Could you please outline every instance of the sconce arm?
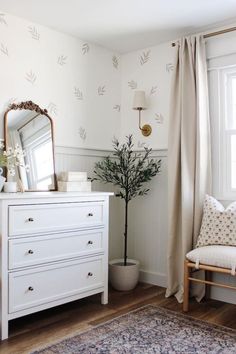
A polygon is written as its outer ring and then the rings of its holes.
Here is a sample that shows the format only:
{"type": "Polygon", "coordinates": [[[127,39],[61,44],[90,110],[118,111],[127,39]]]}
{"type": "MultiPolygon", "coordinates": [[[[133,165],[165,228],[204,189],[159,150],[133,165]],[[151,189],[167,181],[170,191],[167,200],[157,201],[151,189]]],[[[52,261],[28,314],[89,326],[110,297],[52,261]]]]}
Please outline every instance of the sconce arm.
{"type": "Polygon", "coordinates": [[[141,121],[141,109],[142,111],[141,107],[139,110],[138,108],[139,114],[139,128],[142,132],[141,121]]]}

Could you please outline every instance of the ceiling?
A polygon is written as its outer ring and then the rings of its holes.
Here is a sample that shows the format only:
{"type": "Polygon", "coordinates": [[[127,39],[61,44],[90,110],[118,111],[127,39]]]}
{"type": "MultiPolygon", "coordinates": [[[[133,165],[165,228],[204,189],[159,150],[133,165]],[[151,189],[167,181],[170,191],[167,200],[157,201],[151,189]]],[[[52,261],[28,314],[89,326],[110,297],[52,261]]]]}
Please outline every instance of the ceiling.
{"type": "Polygon", "coordinates": [[[84,40],[92,42],[108,48],[115,51],[122,53],[148,47],[163,42],[175,39],[183,35],[194,33],[218,26],[236,22],[236,0],[0,0],[0,11],[9,13],[52,28],[78,37],[84,40]]]}

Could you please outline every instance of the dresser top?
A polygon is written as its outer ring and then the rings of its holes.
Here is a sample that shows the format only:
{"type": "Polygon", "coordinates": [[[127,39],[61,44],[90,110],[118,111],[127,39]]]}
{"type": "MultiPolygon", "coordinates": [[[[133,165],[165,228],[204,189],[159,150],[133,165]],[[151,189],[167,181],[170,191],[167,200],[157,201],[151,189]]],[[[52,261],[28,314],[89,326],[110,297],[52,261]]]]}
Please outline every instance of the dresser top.
{"type": "Polygon", "coordinates": [[[92,197],[97,197],[112,196],[115,194],[112,192],[66,192],[50,191],[48,192],[28,192],[20,193],[22,192],[13,193],[9,193],[1,192],[0,195],[0,200],[19,199],[32,199],[61,198],[78,198],[83,197],[81,198],[92,197]]]}

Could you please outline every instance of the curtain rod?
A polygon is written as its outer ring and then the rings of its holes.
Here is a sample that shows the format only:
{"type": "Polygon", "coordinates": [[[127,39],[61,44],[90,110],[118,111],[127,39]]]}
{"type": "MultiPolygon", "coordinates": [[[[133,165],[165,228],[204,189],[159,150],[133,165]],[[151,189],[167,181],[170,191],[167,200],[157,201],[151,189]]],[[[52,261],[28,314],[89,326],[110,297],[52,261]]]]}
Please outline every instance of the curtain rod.
{"type": "MultiPolygon", "coordinates": [[[[208,38],[222,34],[231,32],[236,31],[236,27],[233,27],[229,28],[213,32],[205,34],[206,35],[203,35],[204,38],[208,38]]],[[[176,42],[172,42],[172,47],[176,46],[176,42]]]]}

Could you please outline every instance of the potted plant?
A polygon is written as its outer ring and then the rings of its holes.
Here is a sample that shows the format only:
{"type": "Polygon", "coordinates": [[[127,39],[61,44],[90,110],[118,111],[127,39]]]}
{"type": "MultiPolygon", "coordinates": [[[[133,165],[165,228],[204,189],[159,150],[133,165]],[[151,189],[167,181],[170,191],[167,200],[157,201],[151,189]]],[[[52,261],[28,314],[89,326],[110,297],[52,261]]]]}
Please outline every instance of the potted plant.
{"type": "Polygon", "coordinates": [[[95,175],[94,180],[99,180],[105,183],[111,183],[119,188],[115,195],[124,200],[125,206],[124,243],[124,252],[123,259],[115,260],[109,262],[109,271],[110,281],[113,287],[118,290],[131,290],[137,285],[139,273],[139,261],[128,259],[127,251],[128,231],[128,214],[129,202],[134,198],[138,196],[142,196],[147,194],[149,190],[144,186],[144,183],[148,182],[156,175],[160,172],[161,160],[157,161],[150,158],[150,156],[152,149],[144,147],[144,153],[138,153],[133,150],[133,142],[132,135],[128,135],[125,143],[121,144],[116,138],[113,141],[114,152],[112,157],[108,156],[101,161],[96,163],[94,171],[95,175]]]}

